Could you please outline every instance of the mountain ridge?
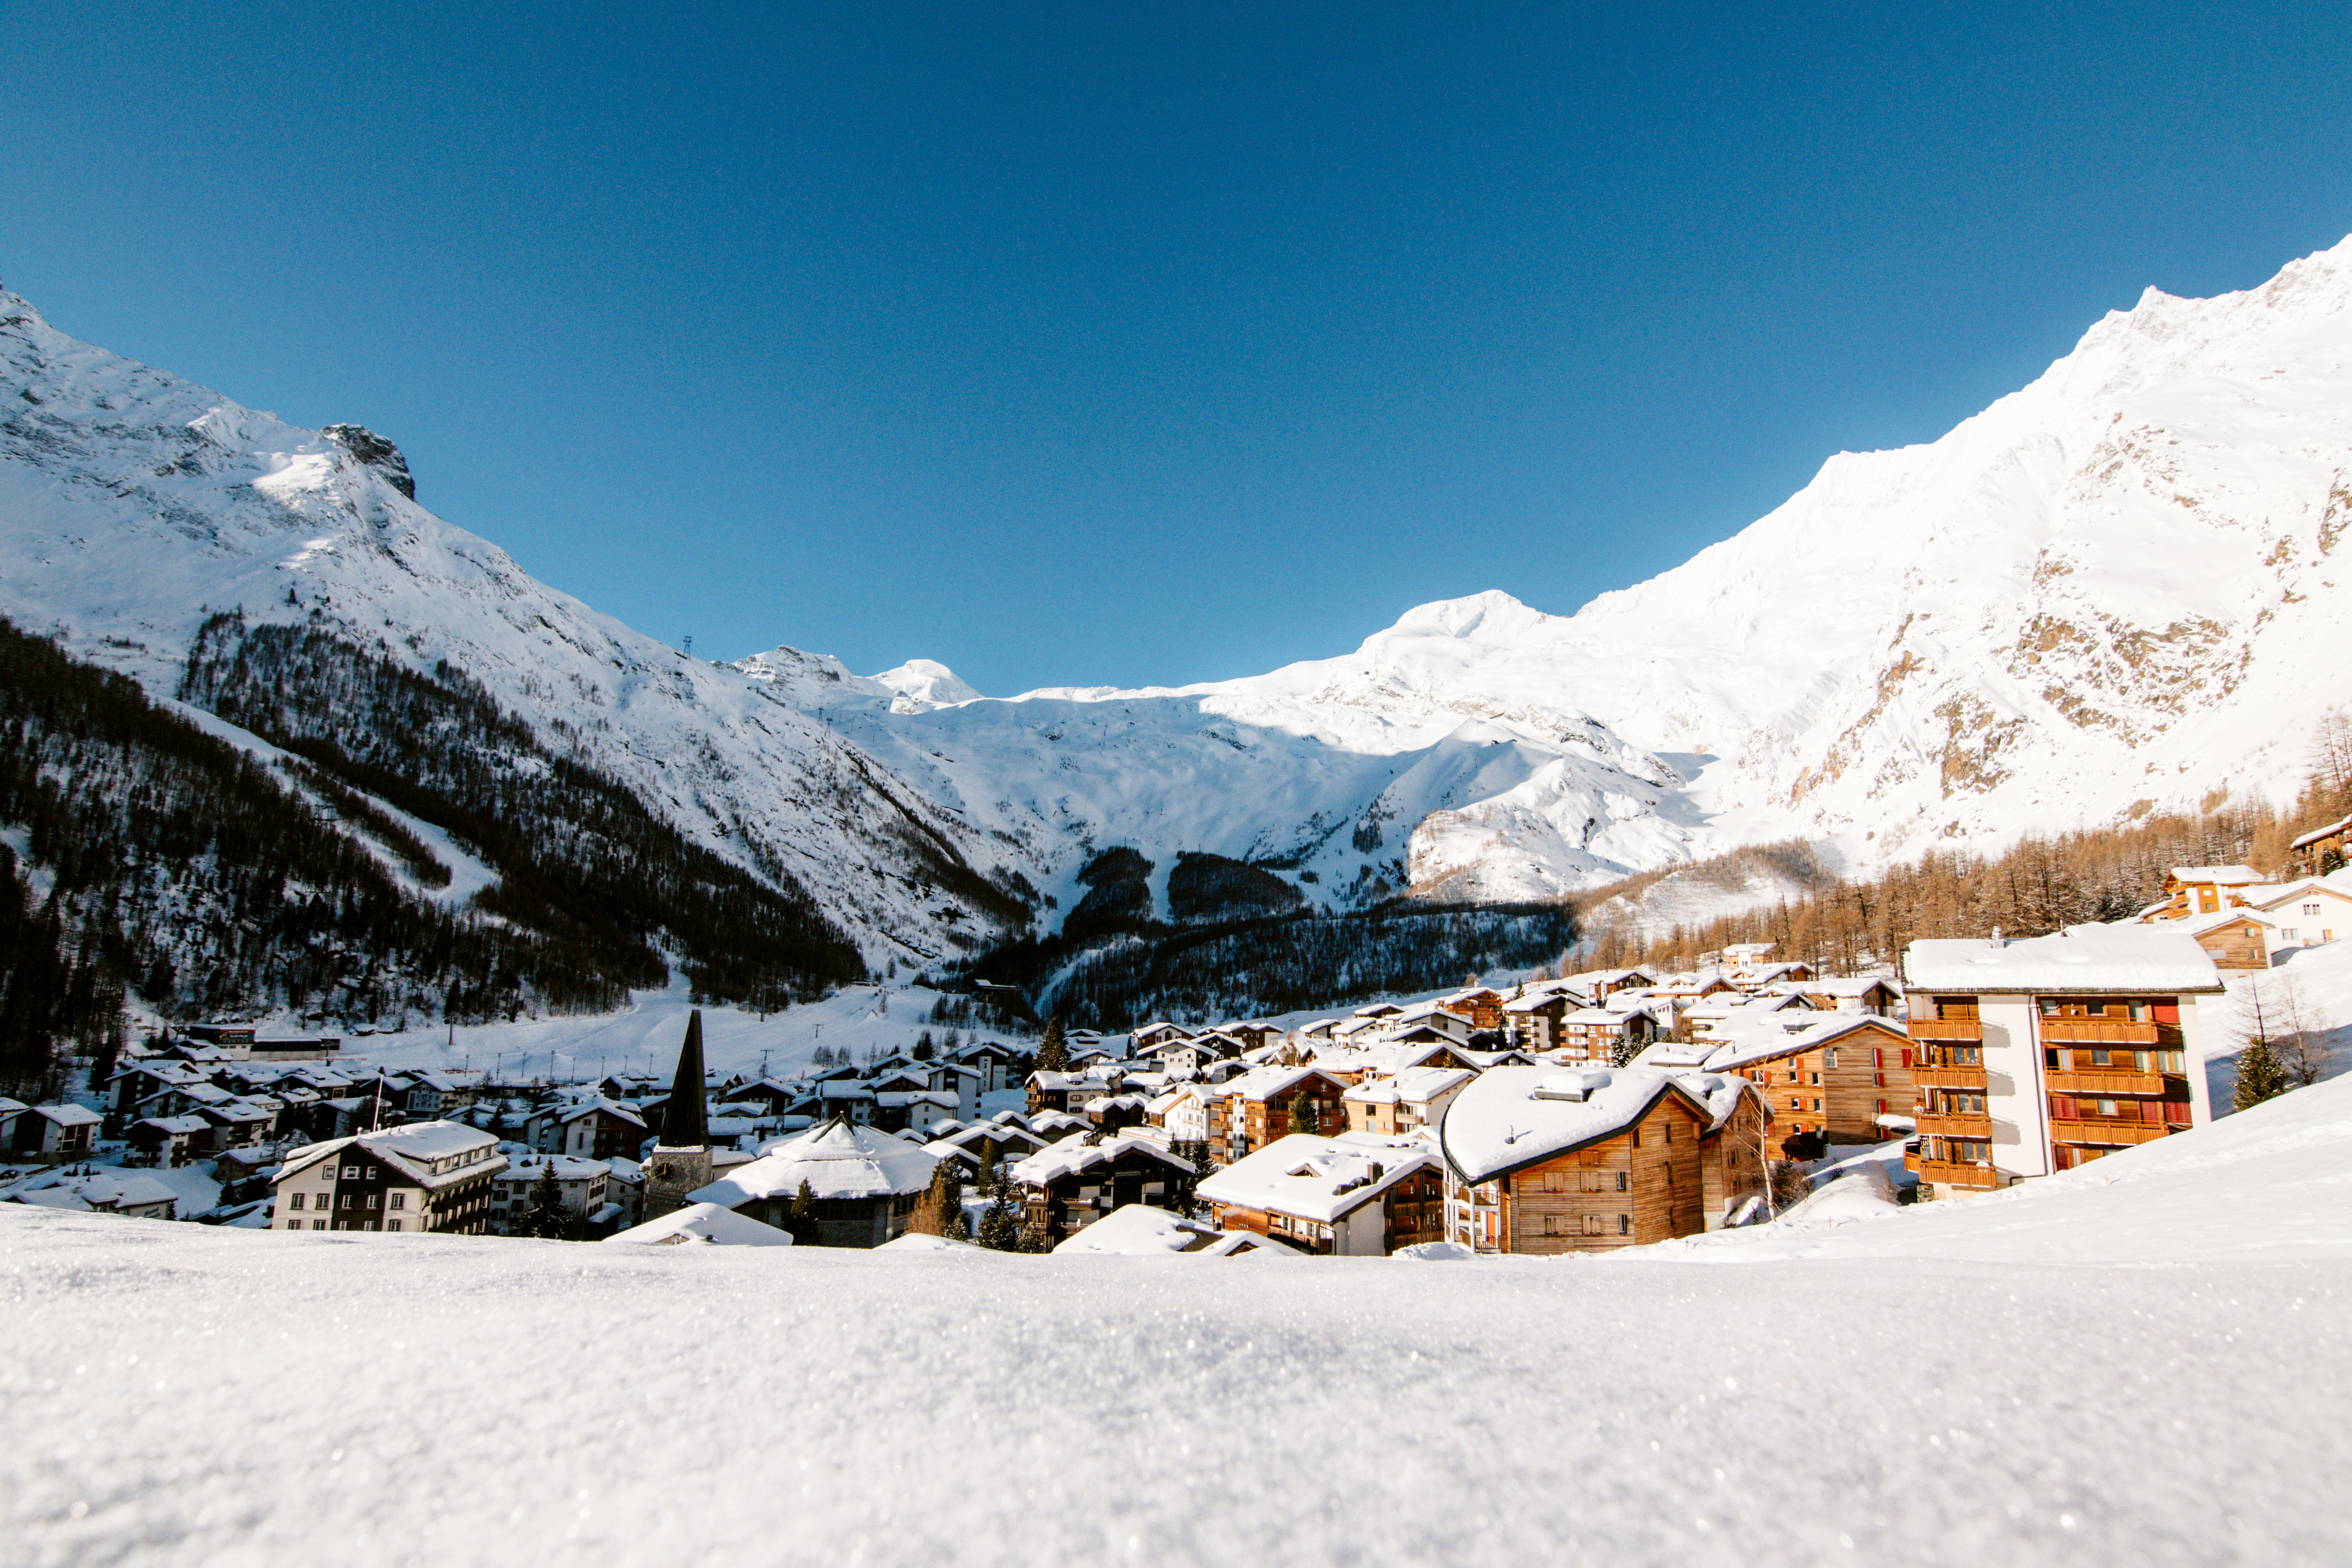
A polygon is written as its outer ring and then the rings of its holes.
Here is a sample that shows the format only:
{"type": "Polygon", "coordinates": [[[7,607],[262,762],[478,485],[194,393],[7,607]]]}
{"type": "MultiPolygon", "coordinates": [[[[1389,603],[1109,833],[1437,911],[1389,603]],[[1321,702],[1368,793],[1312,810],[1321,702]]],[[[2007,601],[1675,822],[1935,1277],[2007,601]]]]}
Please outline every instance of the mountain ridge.
{"type": "Polygon", "coordinates": [[[527,575],[502,551],[421,508],[396,447],[354,426],[311,433],[58,333],[16,296],[0,294],[0,611],[170,698],[205,616],[236,605],[262,621],[324,626],[412,668],[458,668],[560,751],[610,772],[715,854],[806,887],[877,964],[962,960],[1076,905],[1081,868],[1115,844],[1150,860],[1150,914],[1171,919],[1165,877],[1181,854],[1208,853],[1276,872],[1312,905],[1344,911],[1399,896],[1501,904],[1542,900],[1746,844],[1806,838],[1857,871],[1957,838],[1985,842],[2212,796],[2289,792],[2352,638],[2332,574],[2352,507],[2352,239],[2242,293],[2187,301],[2149,289],[2131,310],[2110,312],[2039,377],[1931,443],[1833,457],[1781,507],[1667,572],[1556,616],[1496,590],[1416,605],[1346,653],[1235,679],[1158,688],[1059,687],[989,699],[932,660],[868,677],[789,646],[725,665],[690,659],[527,575]]]}

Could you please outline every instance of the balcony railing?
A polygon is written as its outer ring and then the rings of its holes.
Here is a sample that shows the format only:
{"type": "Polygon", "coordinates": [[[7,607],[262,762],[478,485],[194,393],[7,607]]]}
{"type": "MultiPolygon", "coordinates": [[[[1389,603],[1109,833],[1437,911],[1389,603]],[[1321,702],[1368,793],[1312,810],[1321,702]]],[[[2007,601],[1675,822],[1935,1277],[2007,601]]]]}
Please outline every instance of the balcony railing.
{"type": "Polygon", "coordinates": [[[1988,1087],[1985,1068],[1981,1066],[1953,1067],[1938,1066],[1917,1066],[1911,1072],[1914,1086],[1920,1089],[1934,1088],[1984,1091],[1988,1087]]]}
{"type": "Polygon", "coordinates": [[[2177,1130],[2167,1125],[2137,1120],[2091,1118],[2051,1121],[2053,1142],[2079,1146],[2125,1146],[2157,1142],[2177,1130]]]}
{"type": "Polygon", "coordinates": [[[1979,1018],[1935,1019],[1914,1016],[1907,1021],[1910,1038],[1921,1041],[1945,1041],[1975,1042],[1982,1039],[1982,1024],[1979,1018]]]}
{"type": "Polygon", "coordinates": [[[1916,1115],[1916,1131],[1919,1134],[1990,1140],[1991,1134],[1991,1119],[1988,1113],[1959,1112],[1941,1113],[1923,1110],[1916,1115]]]}
{"type": "Polygon", "coordinates": [[[1998,1185],[1998,1176],[1994,1169],[1972,1163],[1936,1162],[1914,1156],[1906,1159],[1906,1163],[1915,1170],[1923,1182],[1966,1188],[1990,1189],[1998,1185]]]}
{"type": "Polygon", "coordinates": [[[2146,1047],[2158,1044],[2158,1026],[2153,1022],[2140,1022],[2120,1018],[2043,1016],[2039,1019],[2041,1037],[2044,1043],[2053,1045],[2076,1044],[2110,1045],[2119,1044],[2146,1047]]]}
{"type": "Polygon", "coordinates": [[[2096,1098],[2115,1096],[2160,1096],[2166,1092],[2166,1076],[2156,1072],[2142,1073],[2129,1068],[2118,1069],[2088,1068],[2066,1071],[2052,1071],[2046,1074],[2047,1087],[2052,1093],[2096,1098]]]}

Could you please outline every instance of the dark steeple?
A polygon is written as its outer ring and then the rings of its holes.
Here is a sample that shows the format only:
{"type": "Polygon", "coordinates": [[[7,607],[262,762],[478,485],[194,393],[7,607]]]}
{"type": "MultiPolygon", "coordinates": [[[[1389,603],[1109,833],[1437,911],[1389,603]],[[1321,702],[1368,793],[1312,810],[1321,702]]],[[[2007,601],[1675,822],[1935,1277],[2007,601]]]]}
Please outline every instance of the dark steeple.
{"type": "Polygon", "coordinates": [[[699,1008],[691,1013],[670,1094],[664,1107],[660,1146],[670,1148],[698,1148],[709,1145],[705,1096],[705,1075],[699,1008]]]}

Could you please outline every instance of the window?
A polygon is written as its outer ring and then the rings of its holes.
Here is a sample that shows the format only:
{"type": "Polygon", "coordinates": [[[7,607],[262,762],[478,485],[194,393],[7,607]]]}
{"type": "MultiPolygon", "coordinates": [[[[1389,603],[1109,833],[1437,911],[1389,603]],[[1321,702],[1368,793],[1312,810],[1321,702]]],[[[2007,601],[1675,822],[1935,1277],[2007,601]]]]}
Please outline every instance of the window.
{"type": "Polygon", "coordinates": [[[1822,1112],[1823,1106],[1822,1099],[1814,1098],[1811,1103],[1811,1110],[1817,1113],[1822,1112]]]}
{"type": "Polygon", "coordinates": [[[2113,1117],[2117,1114],[2116,1102],[2114,1099],[2099,1099],[2097,1102],[2097,1114],[2103,1117],[2113,1117]]]}
{"type": "Polygon", "coordinates": [[[2105,1048],[2095,1048],[2091,1051],[2092,1066],[2095,1068],[2105,1068],[2112,1066],[2112,1052],[2105,1048]]]}
{"type": "Polygon", "coordinates": [[[1622,1193],[1629,1191],[1629,1173],[1621,1171],[1616,1173],[1616,1187],[1618,1192],[1622,1193]]]}
{"type": "Polygon", "coordinates": [[[1789,1107],[1792,1111],[1802,1110],[1802,1102],[1800,1097],[1793,1096],[1790,1098],[1789,1107]]]}
{"type": "Polygon", "coordinates": [[[1629,1215],[1618,1215],[1619,1225],[1619,1235],[1623,1236],[1630,1236],[1632,1231],[1631,1218],[1629,1215]]]}
{"type": "Polygon", "coordinates": [[[348,1180],[359,1180],[359,1167],[355,1165],[347,1165],[342,1168],[342,1178],[348,1180]]]}
{"type": "Polygon", "coordinates": [[[291,1194],[289,1200],[289,1208],[296,1210],[299,1210],[305,1207],[305,1194],[298,1191],[291,1194]]]}
{"type": "Polygon", "coordinates": [[[355,1202],[354,1194],[345,1194],[341,1195],[340,1206],[346,1209],[353,1208],[355,1202]]]}
{"type": "Polygon", "coordinates": [[[2297,940],[2297,928],[2281,928],[2279,934],[2281,942],[2294,942],[2297,940]]]}
{"type": "Polygon", "coordinates": [[[1542,1217],[1541,1231],[1544,1236],[1549,1237],[1557,1234],[1557,1221],[1554,1215],[1547,1215],[1542,1217]]]}
{"type": "Polygon", "coordinates": [[[1822,1081],[1821,1075],[1817,1070],[1808,1075],[1808,1083],[1818,1086],[1822,1081]]]}
{"type": "Polygon", "coordinates": [[[394,1210],[402,1210],[405,1208],[407,1194],[404,1192],[395,1192],[389,1194],[388,1206],[394,1210]]]}
{"type": "Polygon", "coordinates": [[[1584,1216],[1583,1231],[1588,1236],[1600,1236],[1604,1234],[1603,1224],[1603,1216],[1598,1214],[1589,1214],[1584,1216]]]}
{"type": "Polygon", "coordinates": [[[403,1230],[403,1222],[396,1218],[389,1221],[386,1227],[389,1231],[397,1232],[403,1230]]]}
{"type": "Polygon", "coordinates": [[[2301,912],[2305,916],[2319,916],[2323,911],[2322,904],[2315,902],[2307,902],[2303,905],[2301,912]]]}
{"type": "Polygon", "coordinates": [[[328,1226],[327,1220],[320,1218],[312,1220],[311,1226],[312,1230],[325,1230],[328,1226]]]}
{"type": "MultiPolygon", "coordinates": [[[[1827,1047],[1824,1052],[1823,1060],[1825,1068],[1835,1068],[1838,1064],[1838,1054],[1835,1047],[1827,1047]]],[[[1814,1081],[1818,1081],[1817,1074],[1814,1081]]]]}
{"type": "Polygon", "coordinates": [[[379,1207],[379,1194],[372,1193],[366,1195],[366,1207],[373,1212],[379,1207]]]}

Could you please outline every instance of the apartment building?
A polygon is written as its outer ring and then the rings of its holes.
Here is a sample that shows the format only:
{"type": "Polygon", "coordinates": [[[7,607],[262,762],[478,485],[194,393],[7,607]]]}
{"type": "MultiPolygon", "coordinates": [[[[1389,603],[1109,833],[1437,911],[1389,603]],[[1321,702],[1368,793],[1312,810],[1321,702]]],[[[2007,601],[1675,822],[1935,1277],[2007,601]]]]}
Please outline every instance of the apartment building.
{"type": "Polygon", "coordinates": [[[2219,971],[2194,936],[2174,925],[2075,926],[2055,935],[2021,940],[1925,940],[1910,944],[1905,962],[1919,1144],[1908,1163],[1937,1197],[1987,1190],[2056,1172],[2211,1121],[2203,1068],[2197,1001],[2223,994],[2219,971]]]}

